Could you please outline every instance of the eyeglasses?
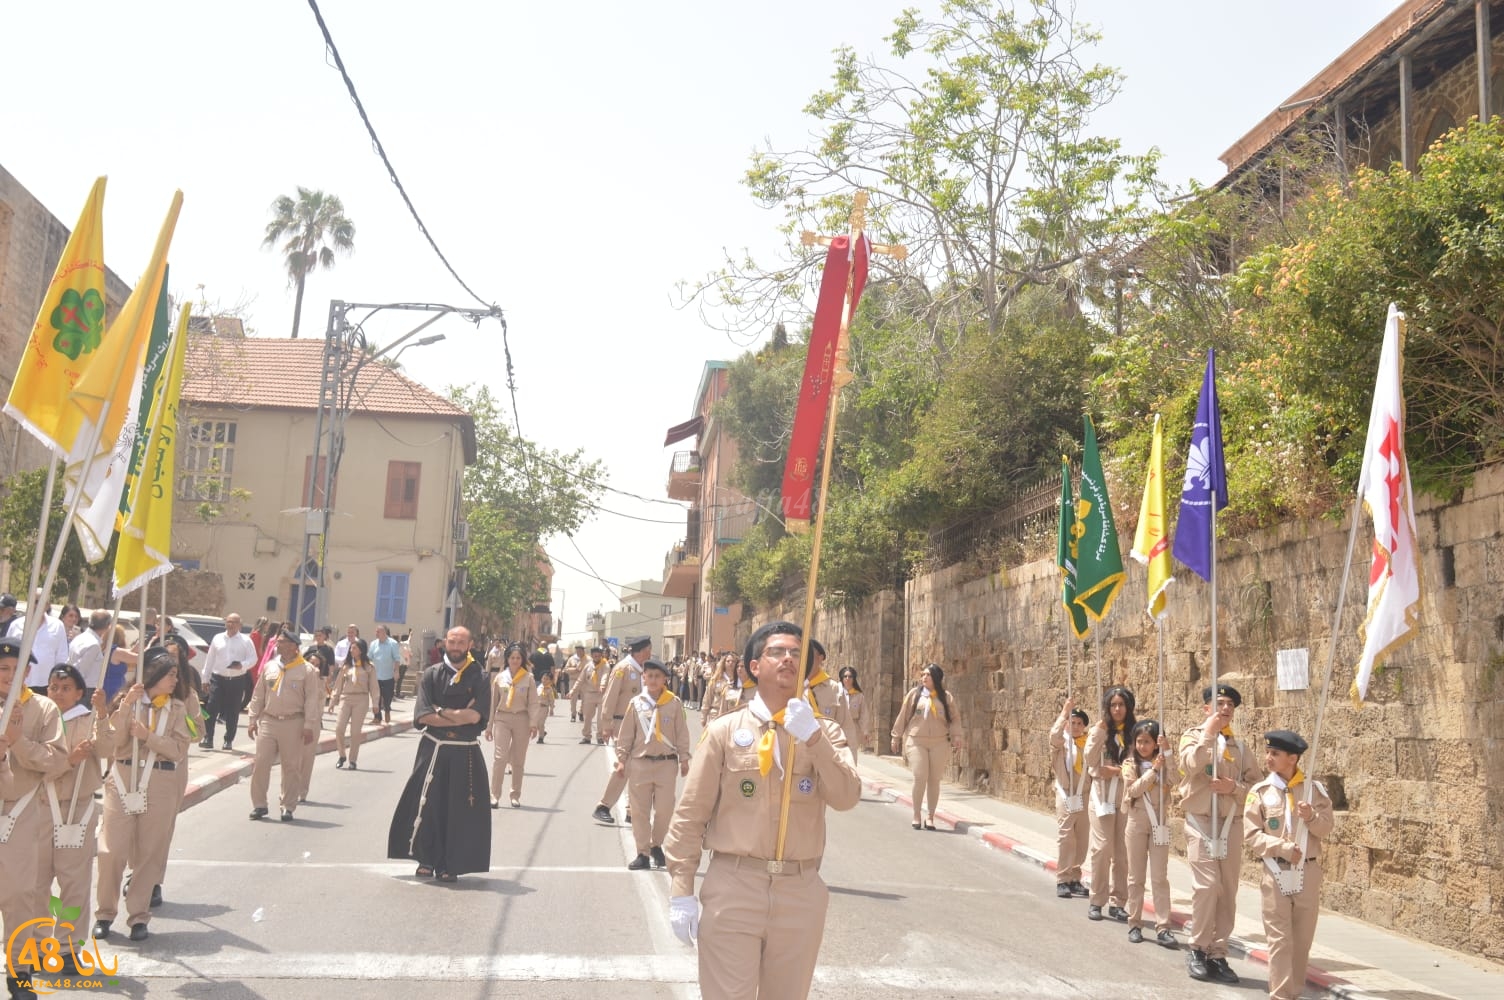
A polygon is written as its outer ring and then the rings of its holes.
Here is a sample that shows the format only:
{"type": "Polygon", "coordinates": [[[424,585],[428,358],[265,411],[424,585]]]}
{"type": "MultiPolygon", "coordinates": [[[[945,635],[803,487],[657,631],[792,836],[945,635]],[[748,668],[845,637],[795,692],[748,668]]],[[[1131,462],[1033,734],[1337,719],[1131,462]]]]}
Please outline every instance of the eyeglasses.
{"type": "Polygon", "coordinates": [[[795,659],[800,655],[801,648],[797,646],[765,646],[763,653],[763,657],[769,659],[777,660],[786,658],[795,659]]]}

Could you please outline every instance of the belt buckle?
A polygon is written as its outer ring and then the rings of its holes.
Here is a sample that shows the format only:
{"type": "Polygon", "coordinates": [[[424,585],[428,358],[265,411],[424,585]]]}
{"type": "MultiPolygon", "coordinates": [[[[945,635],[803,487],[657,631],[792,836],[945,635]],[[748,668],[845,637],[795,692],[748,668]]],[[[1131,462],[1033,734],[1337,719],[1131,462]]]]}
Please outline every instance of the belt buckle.
{"type": "Polygon", "coordinates": [[[784,873],[784,869],[785,863],[781,860],[768,860],[766,863],[766,872],[771,875],[780,875],[784,873]]]}

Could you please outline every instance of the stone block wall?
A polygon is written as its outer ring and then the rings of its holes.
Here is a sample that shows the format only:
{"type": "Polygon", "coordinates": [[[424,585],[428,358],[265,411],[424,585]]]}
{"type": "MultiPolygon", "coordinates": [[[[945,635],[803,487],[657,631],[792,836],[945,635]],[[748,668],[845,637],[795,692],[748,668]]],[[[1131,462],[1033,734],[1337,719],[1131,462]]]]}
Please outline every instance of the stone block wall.
{"type": "MultiPolygon", "coordinates": [[[[1370,527],[1360,524],[1344,610],[1333,647],[1332,621],[1348,538],[1347,523],[1300,522],[1218,542],[1218,675],[1244,694],[1234,728],[1251,739],[1274,727],[1313,733],[1328,656],[1335,653],[1333,678],[1314,773],[1329,788],[1339,812],[1335,834],[1325,850],[1324,906],[1402,933],[1504,962],[1504,693],[1504,470],[1503,466],[1485,469],[1457,503],[1420,500],[1417,511],[1424,604],[1418,635],[1375,674],[1367,704],[1357,709],[1349,698],[1365,611],[1370,527]],[[1308,650],[1310,688],[1279,691],[1275,658],[1281,649],[1308,650]]],[[[901,695],[924,662],[938,662],[962,708],[965,746],[953,759],[953,777],[1000,798],[1046,811],[1053,808],[1046,736],[1068,685],[1096,721],[1098,663],[1103,685],[1126,684],[1137,694],[1139,718],[1159,718],[1173,737],[1202,719],[1200,692],[1211,671],[1211,587],[1178,565],[1163,629],[1164,696],[1158,694],[1158,630],[1144,613],[1145,576],[1135,562],[1109,618],[1087,642],[1068,645],[1057,571],[1050,558],[980,576],[968,565],[952,567],[911,580],[903,593],[885,592],[856,609],[818,614],[815,632],[830,652],[830,667],[858,666],[876,713],[881,749],[901,695]]],[[[798,621],[803,595],[780,612],[798,621]]],[[[1131,518],[1118,527],[1125,550],[1131,540],[1131,518]]],[[[1256,867],[1247,862],[1244,877],[1257,879],[1256,867]]],[[[750,620],[748,630],[775,614],[750,620]]]]}

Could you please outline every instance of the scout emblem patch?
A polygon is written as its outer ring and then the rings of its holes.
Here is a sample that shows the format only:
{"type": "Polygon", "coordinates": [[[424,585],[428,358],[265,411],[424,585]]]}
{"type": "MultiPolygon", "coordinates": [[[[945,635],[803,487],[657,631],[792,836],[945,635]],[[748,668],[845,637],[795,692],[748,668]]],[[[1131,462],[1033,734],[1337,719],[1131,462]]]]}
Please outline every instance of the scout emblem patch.
{"type": "Polygon", "coordinates": [[[756,784],[750,779],[744,779],[740,784],[740,790],[742,795],[747,798],[751,798],[755,794],[756,784]]]}
{"type": "Polygon", "coordinates": [[[751,746],[754,741],[754,735],[750,730],[742,728],[735,731],[733,735],[733,741],[735,745],[741,748],[746,748],[751,746]]]}
{"type": "Polygon", "coordinates": [[[1270,831],[1278,831],[1280,824],[1280,818],[1272,816],[1267,820],[1270,831]]]}
{"type": "Polygon", "coordinates": [[[808,795],[812,793],[814,785],[812,778],[807,776],[800,779],[798,783],[798,789],[800,793],[808,795]]]}

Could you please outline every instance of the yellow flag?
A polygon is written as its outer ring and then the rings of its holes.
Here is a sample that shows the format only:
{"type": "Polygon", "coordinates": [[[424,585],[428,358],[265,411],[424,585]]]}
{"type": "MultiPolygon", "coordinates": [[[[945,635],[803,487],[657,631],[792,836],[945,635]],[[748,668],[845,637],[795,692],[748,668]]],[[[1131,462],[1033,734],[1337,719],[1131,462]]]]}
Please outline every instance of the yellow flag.
{"type": "Polygon", "coordinates": [[[1134,543],[1131,554],[1134,559],[1148,568],[1147,606],[1150,617],[1159,618],[1164,614],[1166,602],[1165,591],[1174,578],[1170,574],[1170,555],[1165,522],[1161,419],[1156,415],[1154,424],[1149,465],[1134,543]]]}
{"type": "Polygon", "coordinates": [[[81,422],[80,414],[68,404],[68,396],[99,352],[105,330],[106,274],[103,259],[103,230],[102,209],[106,178],[97,178],[78,222],[70,236],[45,295],[3,411],[56,452],[65,455],[71,450],[81,422]]]}
{"type": "Polygon", "coordinates": [[[71,503],[76,492],[82,491],[74,521],[88,562],[96,563],[104,558],[123,491],[127,463],[112,462],[117,448],[123,448],[128,458],[131,441],[121,441],[121,431],[136,394],[135,388],[153,323],[158,298],[164,291],[167,253],[183,199],[180,190],[174,196],[145,272],[107,331],[93,361],[68,397],[71,407],[82,415],[77,437],[66,458],[67,501],[71,503]]]}
{"type": "Polygon", "coordinates": [[[184,303],[169,353],[169,359],[153,400],[140,474],[133,482],[129,505],[130,512],[121,533],[114,570],[115,594],[127,593],[171,571],[170,548],[177,425],[188,333],[190,306],[184,303]]]}

